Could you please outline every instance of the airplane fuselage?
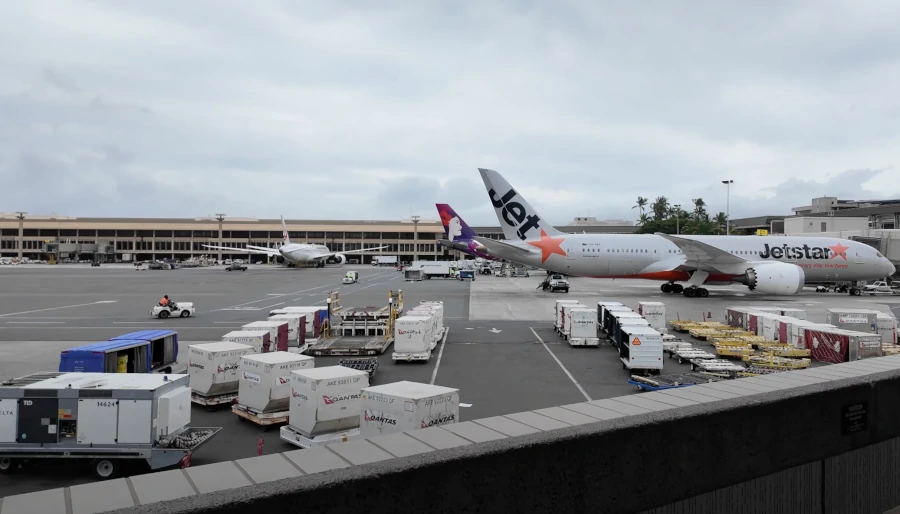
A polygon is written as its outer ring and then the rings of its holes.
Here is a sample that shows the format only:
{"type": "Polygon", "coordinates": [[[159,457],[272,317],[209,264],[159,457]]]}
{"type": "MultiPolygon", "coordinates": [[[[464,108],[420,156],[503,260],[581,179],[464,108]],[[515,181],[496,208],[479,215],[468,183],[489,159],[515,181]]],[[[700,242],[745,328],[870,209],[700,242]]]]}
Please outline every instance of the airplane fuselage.
{"type": "MultiPolygon", "coordinates": [[[[502,252],[499,256],[511,260],[566,274],[598,278],[641,278],[654,280],[687,281],[691,272],[678,269],[691,260],[672,242],[660,236],[651,234],[567,234],[538,240],[505,241],[533,251],[527,254],[513,251],[502,252]]],[[[757,264],[776,262],[793,264],[803,269],[807,282],[856,281],[881,278],[893,271],[893,266],[872,247],[855,241],[823,237],[759,236],[682,236],[681,237],[708,244],[735,256],[757,264]]],[[[733,274],[728,266],[717,265],[717,271],[711,271],[706,284],[725,284],[744,274],[746,265],[733,265],[733,274]]]]}
{"type": "Polygon", "coordinates": [[[314,260],[320,255],[330,253],[329,249],[326,245],[314,244],[301,244],[294,243],[281,246],[278,250],[283,257],[288,261],[294,263],[307,263],[314,260]]]}

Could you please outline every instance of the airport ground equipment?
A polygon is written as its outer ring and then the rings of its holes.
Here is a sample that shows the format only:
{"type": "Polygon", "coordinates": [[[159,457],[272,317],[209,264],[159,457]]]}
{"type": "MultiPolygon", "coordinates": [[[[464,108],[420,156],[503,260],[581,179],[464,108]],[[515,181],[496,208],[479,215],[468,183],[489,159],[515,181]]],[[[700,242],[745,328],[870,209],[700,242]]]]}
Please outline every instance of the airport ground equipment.
{"type": "Polygon", "coordinates": [[[325,323],[322,336],[317,342],[311,343],[306,352],[308,356],[374,356],[383,354],[391,345],[394,339],[394,323],[403,308],[403,290],[391,291],[389,293],[389,304],[385,307],[349,308],[333,315],[325,323]]]}
{"type": "Polygon", "coordinates": [[[473,270],[466,269],[464,270],[460,270],[459,273],[459,280],[461,281],[466,280],[475,281],[475,271],[473,270]]]}
{"type": "Polygon", "coordinates": [[[747,367],[736,364],[731,361],[719,359],[714,359],[696,358],[691,360],[691,370],[695,371],[715,373],[722,373],[731,374],[744,371],[747,367]]]}
{"type": "Polygon", "coordinates": [[[662,375],[649,377],[638,375],[632,375],[628,383],[637,386],[638,389],[648,391],[655,391],[676,388],[686,387],[696,385],[717,382],[724,379],[710,374],[693,372],[679,374],[667,375],[662,375]]]}
{"type": "Polygon", "coordinates": [[[193,302],[178,302],[171,306],[165,306],[155,305],[149,312],[150,316],[154,318],[165,319],[169,317],[178,317],[185,318],[193,316],[196,314],[196,309],[193,302]]]}
{"type": "Polygon", "coordinates": [[[240,358],[254,352],[254,346],[245,344],[224,341],[195,344],[188,347],[189,362],[188,369],[192,394],[191,402],[211,408],[220,405],[232,403],[238,396],[240,373],[240,358]]]}
{"type": "Polygon", "coordinates": [[[288,410],[283,410],[271,412],[264,412],[239,404],[232,405],[232,412],[242,421],[250,421],[262,427],[266,431],[277,425],[287,423],[289,416],[288,410]]]}
{"type": "Polygon", "coordinates": [[[288,443],[304,448],[337,442],[345,442],[360,436],[360,424],[362,409],[362,391],[369,386],[369,375],[365,372],[338,365],[297,371],[292,373],[292,392],[290,400],[288,425],[281,428],[280,437],[288,443]]]}
{"type": "Polygon", "coordinates": [[[191,420],[189,375],[82,373],[42,372],[29,375],[0,383],[0,412],[7,413],[0,427],[0,471],[14,471],[22,461],[49,459],[88,459],[95,474],[103,480],[118,475],[124,460],[137,460],[146,462],[152,470],[180,465],[185,468],[190,465],[192,453],[218,433],[222,428],[188,427],[191,420]]]}
{"type": "Polygon", "coordinates": [[[660,374],[664,366],[662,336],[658,331],[648,326],[622,326],[620,330],[622,334],[621,342],[618,346],[620,359],[624,369],[654,374],[660,374]]]}
{"type": "Polygon", "coordinates": [[[567,332],[563,335],[571,346],[599,346],[600,339],[597,336],[597,313],[595,309],[589,309],[585,307],[578,306],[571,308],[564,308],[568,319],[566,324],[567,332]]]}
{"type": "Polygon", "coordinates": [[[129,333],[114,338],[109,341],[92,343],[61,351],[58,372],[128,373],[172,373],[173,367],[177,363],[178,351],[178,333],[170,330],[149,330],[129,333]]]}
{"type": "Polygon", "coordinates": [[[684,363],[685,361],[712,360],[716,359],[716,356],[703,350],[696,348],[691,347],[687,348],[678,348],[673,350],[670,355],[670,358],[676,359],[680,363],[684,363]]]}
{"type": "Polygon", "coordinates": [[[367,358],[359,358],[343,359],[339,360],[338,365],[350,368],[355,370],[368,372],[369,376],[369,383],[372,383],[377,370],[379,362],[377,357],[371,357],[367,358]]]}
{"type": "Polygon", "coordinates": [[[232,263],[224,269],[227,271],[245,271],[248,269],[247,266],[242,264],[243,263],[232,262],[232,263]]]}
{"type": "Polygon", "coordinates": [[[359,279],[359,271],[347,271],[341,282],[344,284],[353,284],[358,283],[359,279]]]}

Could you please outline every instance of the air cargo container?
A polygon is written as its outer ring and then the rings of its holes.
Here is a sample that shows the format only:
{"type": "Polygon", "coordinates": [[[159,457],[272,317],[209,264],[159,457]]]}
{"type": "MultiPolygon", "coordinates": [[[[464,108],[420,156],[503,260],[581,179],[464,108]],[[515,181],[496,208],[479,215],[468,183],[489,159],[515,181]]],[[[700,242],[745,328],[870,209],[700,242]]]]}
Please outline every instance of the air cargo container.
{"type": "Polygon", "coordinates": [[[603,306],[603,314],[600,314],[601,321],[600,330],[609,335],[609,331],[611,326],[613,317],[615,313],[630,313],[637,317],[642,317],[627,306],[603,306]]]}
{"type": "Polygon", "coordinates": [[[362,403],[361,395],[362,389],[369,386],[368,372],[351,369],[343,366],[330,366],[319,368],[293,371],[291,375],[291,393],[288,426],[282,427],[280,435],[283,440],[304,448],[337,442],[344,442],[359,436],[359,422],[362,403]]]}
{"type": "Polygon", "coordinates": [[[596,307],[598,315],[598,327],[602,326],[603,321],[602,319],[604,307],[611,307],[615,306],[624,307],[624,306],[621,302],[611,301],[607,301],[598,301],[596,307]]]}
{"type": "Polygon", "coordinates": [[[278,351],[287,352],[289,348],[288,341],[288,322],[284,320],[270,321],[255,321],[242,326],[239,331],[250,331],[267,330],[270,334],[270,340],[269,351],[278,351]]]}
{"type": "Polygon", "coordinates": [[[241,358],[240,365],[241,378],[239,383],[238,404],[258,413],[265,413],[287,411],[289,406],[291,371],[314,367],[314,357],[285,352],[271,352],[257,355],[246,355],[241,358]]]}
{"type": "Polygon", "coordinates": [[[288,313],[284,314],[280,314],[269,317],[268,321],[288,321],[288,345],[289,351],[296,353],[302,353],[309,346],[306,342],[306,318],[308,315],[304,313],[288,313]]]}
{"type": "Polygon", "coordinates": [[[239,382],[239,371],[241,357],[253,353],[253,346],[226,341],[191,345],[188,350],[189,359],[188,368],[191,389],[194,393],[204,396],[213,396],[237,393],[239,382]]]}
{"type": "Polygon", "coordinates": [[[611,342],[615,347],[619,347],[624,341],[627,336],[627,332],[626,329],[633,328],[650,328],[648,322],[642,317],[633,317],[628,316],[614,319],[613,328],[609,338],[611,342]]]}
{"type": "Polygon", "coordinates": [[[562,324],[560,332],[563,337],[566,339],[569,335],[571,327],[571,318],[570,314],[571,310],[576,309],[585,309],[588,307],[580,303],[575,303],[573,304],[564,304],[561,306],[562,320],[562,324]]]}
{"type": "Polygon", "coordinates": [[[667,327],[665,303],[660,302],[639,302],[637,312],[643,316],[648,322],[650,326],[662,334],[667,332],[668,328],[667,327]]]}
{"type": "Polygon", "coordinates": [[[585,308],[568,309],[569,322],[568,320],[569,332],[567,338],[570,346],[599,346],[599,339],[597,336],[597,315],[596,310],[585,308]]]}
{"type": "Polygon", "coordinates": [[[433,350],[443,336],[444,328],[441,321],[442,317],[440,317],[435,308],[431,306],[418,306],[405,313],[409,316],[426,316],[431,318],[431,326],[430,333],[432,334],[431,349],[433,350]]]}
{"type": "Polygon", "coordinates": [[[796,320],[789,322],[788,327],[789,334],[786,343],[798,349],[807,349],[805,334],[806,329],[833,329],[838,328],[831,325],[821,323],[817,323],[807,320],[796,319],[796,320]]]}
{"type": "MultiPolygon", "coordinates": [[[[171,373],[178,357],[178,335],[176,331],[170,330],[142,330],[121,335],[110,339],[110,341],[123,340],[138,340],[147,341],[150,346],[148,355],[152,371],[171,373]]],[[[174,371],[183,371],[180,369],[174,369],[174,371]]]]}
{"type": "Polygon", "coordinates": [[[184,368],[172,360],[173,352],[163,356],[155,355],[161,360],[154,360],[154,350],[163,351],[167,348],[177,347],[177,336],[170,336],[168,346],[145,339],[131,340],[119,339],[89,344],[61,351],[58,372],[130,373],[171,373],[174,367],[184,368]]]}
{"type": "Polygon", "coordinates": [[[433,317],[429,315],[417,316],[405,315],[396,319],[394,323],[394,351],[392,355],[392,360],[413,361],[427,361],[431,358],[432,342],[434,338],[432,330],[433,324],[433,317]]]}
{"type": "Polygon", "coordinates": [[[826,311],[826,317],[825,322],[845,330],[849,330],[858,332],[873,333],[877,333],[877,311],[866,309],[828,308],[826,311]]]}
{"type": "Polygon", "coordinates": [[[444,327],[444,305],[442,301],[421,301],[418,307],[432,307],[436,309],[439,326],[444,327]]]}
{"type": "Polygon", "coordinates": [[[663,352],[662,335],[651,327],[623,326],[621,330],[622,334],[621,343],[619,347],[619,355],[625,369],[632,370],[639,370],[658,373],[663,369],[663,352]]]}
{"type": "Polygon", "coordinates": [[[455,423],[459,422],[459,389],[406,381],[364,388],[362,392],[362,411],[359,415],[360,436],[365,438],[455,423]]]}
{"type": "Polygon", "coordinates": [[[771,341],[780,341],[784,339],[782,342],[786,342],[788,335],[786,331],[787,327],[786,323],[796,319],[783,316],[772,313],[761,313],[758,319],[762,321],[762,331],[758,334],[771,341]]]}
{"type": "Polygon", "coordinates": [[[818,328],[807,327],[804,334],[807,346],[813,359],[823,362],[834,363],[851,362],[863,358],[882,356],[881,334],[849,331],[838,328],[816,327],[818,328]]]}
{"type": "Polygon", "coordinates": [[[779,308],[779,314],[783,316],[791,317],[802,320],[807,320],[807,311],[802,309],[794,308],[779,308]]]}
{"type": "Polygon", "coordinates": [[[554,310],[554,327],[557,332],[561,333],[563,325],[564,324],[563,319],[562,306],[568,304],[580,304],[579,300],[556,300],[554,310]]]}
{"type": "Polygon", "coordinates": [[[189,466],[191,454],[221,429],[189,427],[191,420],[189,375],[78,373],[43,372],[5,381],[0,388],[0,471],[15,471],[22,461],[37,461],[41,459],[90,459],[93,472],[101,479],[112,478],[118,474],[125,460],[144,461],[153,470],[179,465],[189,466]]]}
{"type": "Polygon", "coordinates": [[[310,344],[321,337],[324,323],[327,318],[327,307],[319,306],[290,306],[270,311],[269,315],[274,316],[282,314],[296,314],[294,313],[306,314],[306,341],[310,344]]]}
{"type": "Polygon", "coordinates": [[[641,315],[630,309],[626,311],[611,311],[608,315],[604,317],[605,329],[611,340],[614,339],[616,334],[616,328],[619,320],[632,319],[638,319],[648,326],[650,324],[641,315]]]}
{"type": "Polygon", "coordinates": [[[882,344],[897,344],[898,340],[897,335],[897,319],[890,315],[879,312],[876,316],[876,321],[877,331],[881,336],[882,344]]]}
{"type": "Polygon", "coordinates": [[[253,349],[252,353],[266,353],[273,350],[271,342],[271,334],[269,330],[260,328],[255,330],[241,330],[229,332],[222,337],[222,341],[250,345],[253,349]]]}

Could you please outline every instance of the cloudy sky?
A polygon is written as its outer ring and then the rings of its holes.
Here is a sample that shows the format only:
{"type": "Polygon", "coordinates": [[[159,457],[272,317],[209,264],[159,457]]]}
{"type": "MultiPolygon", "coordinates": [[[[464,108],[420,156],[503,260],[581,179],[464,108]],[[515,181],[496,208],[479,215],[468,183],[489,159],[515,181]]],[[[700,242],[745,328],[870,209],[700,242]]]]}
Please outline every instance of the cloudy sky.
{"type": "Polygon", "coordinates": [[[388,1],[367,9],[362,2],[163,0],[127,2],[57,0],[0,3],[0,211],[108,216],[202,216],[220,211],[235,216],[347,219],[394,219],[414,214],[436,219],[434,202],[449,202],[472,224],[496,224],[476,168],[496,168],[551,221],[563,224],[577,215],[633,219],[635,197],[664,195],[683,204],[702,196],[712,211],[725,210],[725,179],[733,179],[732,217],[783,213],[822,194],[853,198],[900,197],[900,54],[900,3],[882,0],[731,1],[388,1]]]}

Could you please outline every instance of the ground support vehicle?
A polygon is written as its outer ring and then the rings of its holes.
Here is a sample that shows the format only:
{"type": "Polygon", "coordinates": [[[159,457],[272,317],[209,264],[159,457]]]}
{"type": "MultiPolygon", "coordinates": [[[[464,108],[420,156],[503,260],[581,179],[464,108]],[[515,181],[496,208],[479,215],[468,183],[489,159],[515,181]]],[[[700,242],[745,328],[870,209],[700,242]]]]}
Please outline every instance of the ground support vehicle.
{"type": "Polygon", "coordinates": [[[158,305],[152,308],[149,313],[154,318],[165,319],[169,317],[179,317],[186,318],[195,315],[196,311],[193,302],[182,302],[174,303],[165,307],[158,305]]]}
{"type": "Polygon", "coordinates": [[[175,466],[190,467],[192,454],[219,432],[221,428],[190,427],[190,388],[188,375],[41,372],[2,382],[0,389],[0,410],[10,422],[0,426],[0,472],[14,472],[23,464],[40,462],[49,459],[88,459],[94,474],[101,479],[109,479],[119,474],[125,461],[143,461],[154,471],[175,466]]]}
{"type": "Polygon", "coordinates": [[[717,359],[715,355],[705,351],[691,347],[692,348],[679,348],[673,349],[670,353],[670,358],[674,358],[680,363],[687,361],[712,360],[717,359]]]}
{"type": "Polygon", "coordinates": [[[338,365],[361,371],[369,373],[370,385],[374,379],[375,374],[378,368],[378,361],[377,357],[372,357],[371,358],[339,359],[338,365]]]}
{"type": "Polygon", "coordinates": [[[242,420],[247,420],[263,427],[265,431],[269,429],[273,426],[288,422],[289,414],[288,410],[265,413],[240,404],[234,404],[231,411],[238,416],[242,420]]]}
{"type": "Polygon", "coordinates": [[[233,262],[233,263],[226,267],[225,270],[230,272],[231,271],[245,271],[248,269],[247,266],[237,262],[233,262]]]}
{"type": "Polygon", "coordinates": [[[117,373],[172,373],[177,364],[178,352],[178,333],[170,330],[148,330],[124,334],[103,342],[92,343],[61,351],[58,372],[117,373]]]}
{"type": "Polygon", "coordinates": [[[649,377],[637,375],[632,375],[628,383],[637,386],[638,389],[648,391],[655,391],[668,389],[686,387],[701,384],[716,382],[723,379],[713,375],[702,373],[690,372],[670,375],[664,375],[649,377]]]}

